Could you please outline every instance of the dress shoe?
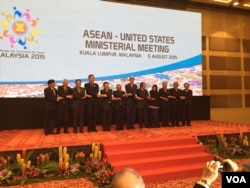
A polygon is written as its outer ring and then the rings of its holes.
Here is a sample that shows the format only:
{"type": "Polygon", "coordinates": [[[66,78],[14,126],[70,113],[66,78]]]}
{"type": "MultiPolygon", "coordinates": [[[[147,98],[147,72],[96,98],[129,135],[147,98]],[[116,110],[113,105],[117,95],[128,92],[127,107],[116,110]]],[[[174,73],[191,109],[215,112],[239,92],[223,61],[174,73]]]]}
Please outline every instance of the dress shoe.
{"type": "Polygon", "coordinates": [[[70,134],[69,133],[67,130],[63,132],[66,134],[70,134]]]}
{"type": "Polygon", "coordinates": [[[84,131],[82,129],[78,132],[83,133],[84,131]]]}
{"type": "Polygon", "coordinates": [[[49,134],[53,135],[56,134],[52,131],[53,132],[49,132],[49,134]]]}

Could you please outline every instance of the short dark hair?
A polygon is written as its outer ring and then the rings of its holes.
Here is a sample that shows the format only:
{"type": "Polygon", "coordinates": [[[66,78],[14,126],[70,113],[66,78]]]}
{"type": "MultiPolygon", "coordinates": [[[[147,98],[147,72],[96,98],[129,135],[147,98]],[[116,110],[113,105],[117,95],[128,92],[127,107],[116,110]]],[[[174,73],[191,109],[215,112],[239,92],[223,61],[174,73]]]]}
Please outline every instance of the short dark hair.
{"type": "Polygon", "coordinates": [[[143,85],[144,83],[145,85],[145,82],[141,82],[140,85],[140,89],[143,85]]]}
{"type": "Polygon", "coordinates": [[[82,82],[81,79],[76,79],[75,82],[76,84],[78,81],[82,82]]]}
{"type": "Polygon", "coordinates": [[[105,84],[109,84],[109,82],[105,81],[103,84],[104,87],[105,84]]]}
{"type": "Polygon", "coordinates": [[[55,81],[54,79],[53,79],[49,79],[47,83],[49,85],[56,82],[55,81]]]}
{"type": "Polygon", "coordinates": [[[156,88],[156,90],[158,90],[158,86],[155,84],[151,87],[153,88],[151,89],[156,88]]]}
{"type": "Polygon", "coordinates": [[[89,74],[88,77],[89,78],[93,76],[94,78],[94,75],[93,74],[89,74]]]}

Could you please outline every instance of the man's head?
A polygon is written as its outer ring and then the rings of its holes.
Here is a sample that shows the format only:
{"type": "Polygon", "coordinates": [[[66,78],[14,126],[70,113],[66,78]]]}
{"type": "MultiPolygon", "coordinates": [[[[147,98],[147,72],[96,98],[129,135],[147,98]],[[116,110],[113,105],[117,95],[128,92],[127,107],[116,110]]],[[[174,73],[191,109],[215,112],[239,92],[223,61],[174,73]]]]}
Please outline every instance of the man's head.
{"type": "Polygon", "coordinates": [[[47,81],[49,87],[54,88],[55,86],[55,80],[51,79],[49,81],[48,79],[48,83],[47,81]]]}
{"type": "Polygon", "coordinates": [[[111,188],[145,188],[145,184],[141,176],[134,170],[130,168],[126,168],[116,174],[111,184],[111,188]]]}
{"type": "Polygon", "coordinates": [[[145,89],[146,87],[146,86],[145,82],[141,82],[140,85],[140,89],[145,89]]]}
{"type": "Polygon", "coordinates": [[[179,85],[178,81],[176,81],[173,83],[173,87],[176,89],[177,89],[179,85]]]}
{"type": "Polygon", "coordinates": [[[129,78],[130,84],[134,84],[135,78],[133,77],[131,77],[129,78]]]}
{"type": "Polygon", "coordinates": [[[76,87],[80,88],[81,86],[81,80],[80,79],[76,79],[75,82],[76,87]]]}
{"type": "Polygon", "coordinates": [[[91,84],[94,83],[95,79],[95,78],[93,74],[92,74],[88,75],[89,84],[90,82],[91,84]]]}
{"type": "Polygon", "coordinates": [[[187,90],[189,89],[189,83],[184,83],[184,87],[186,91],[187,90]]]}
{"type": "Polygon", "coordinates": [[[62,83],[63,87],[68,87],[68,80],[66,79],[64,79],[62,83]]]}
{"type": "Polygon", "coordinates": [[[105,81],[103,84],[103,88],[106,90],[110,89],[109,88],[109,82],[105,81]]]}
{"type": "Polygon", "coordinates": [[[165,89],[167,89],[167,85],[168,85],[167,81],[163,81],[162,83],[162,87],[165,89]]]}
{"type": "Polygon", "coordinates": [[[116,87],[117,91],[121,91],[122,89],[122,88],[121,84],[117,84],[116,87]]]}

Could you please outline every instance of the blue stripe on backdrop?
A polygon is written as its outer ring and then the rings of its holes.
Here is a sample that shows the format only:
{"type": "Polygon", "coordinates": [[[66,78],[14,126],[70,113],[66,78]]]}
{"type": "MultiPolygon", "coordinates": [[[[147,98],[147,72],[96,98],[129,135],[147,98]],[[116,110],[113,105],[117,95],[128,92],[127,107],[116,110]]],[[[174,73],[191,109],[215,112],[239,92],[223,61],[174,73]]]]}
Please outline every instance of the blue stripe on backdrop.
{"type": "MultiPolygon", "coordinates": [[[[127,73],[114,75],[100,77],[96,77],[95,79],[96,81],[101,80],[109,80],[113,79],[126,78],[132,76],[139,76],[144,75],[157,73],[174,70],[184,68],[191,67],[196,65],[200,65],[202,62],[202,54],[195,56],[185,60],[168,65],[166,65],[159,67],[154,68],[140,71],[127,73]]],[[[47,86],[47,80],[45,81],[23,81],[17,82],[19,81],[7,82],[0,82],[1,85],[12,84],[46,84],[47,86]]],[[[83,83],[84,82],[88,80],[87,78],[82,78],[83,83]]],[[[76,80],[74,79],[70,80],[69,81],[69,82],[73,82],[76,80]]],[[[62,82],[62,80],[56,80],[56,82],[62,82]]]]}

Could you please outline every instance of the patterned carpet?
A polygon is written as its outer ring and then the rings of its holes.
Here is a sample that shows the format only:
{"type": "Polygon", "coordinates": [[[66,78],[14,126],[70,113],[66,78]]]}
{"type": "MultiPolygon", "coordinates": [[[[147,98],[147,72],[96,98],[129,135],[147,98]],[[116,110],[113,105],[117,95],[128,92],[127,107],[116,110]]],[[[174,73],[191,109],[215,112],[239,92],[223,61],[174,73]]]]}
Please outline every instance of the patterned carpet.
{"type": "MultiPolygon", "coordinates": [[[[72,180],[52,181],[41,183],[30,184],[22,186],[11,186],[11,188],[35,188],[33,187],[40,188],[96,188],[91,181],[86,178],[82,178],[78,179],[72,180]]],[[[161,182],[148,184],[147,183],[146,188],[193,188],[194,183],[200,179],[200,177],[190,177],[190,178],[171,180],[172,181],[161,182]]],[[[220,174],[218,178],[210,187],[211,188],[221,188],[221,178],[220,174]]],[[[243,159],[241,160],[234,160],[240,165],[241,165],[246,162],[250,162],[250,159],[243,159]]]]}
{"type": "Polygon", "coordinates": [[[58,146],[65,145],[66,146],[70,144],[71,146],[78,145],[82,145],[89,144],[93,142],[100,142],[105,144],[112,143],[120,143],[138,141],[143,141],[146,139],[164,139],[168,137],[181,136],[179,135],[192,136],[219,134],[234,133],[245,132],[250,132],[250,125],[242,124],[237,124],[215,121],[194,121],[191,127],[186,126],[184,127],[173,127],[159,128],[147,129],[149,128],[138,129],[138,125],[134,126],[137,128],[133,130],[116,131],[114,126],[110,132],[103,132],[101,126],[97,126],[98,132],[87,133],[86,128],[84,133],[74,134],[72,128],[69,128],[70,134],[66,134],[62,133],[57,135],[51,135],[45,136],[42,129],[11,130],[6,130],[0,131],[0,151],[7,151],[16,150],[22,148],[31,149],[56,147],[58,146]]]}
{"type": "MultiPolygon", "coordinates": [[[[242,124],[236,124],[218,121],[194,121],[191,127],[172,127],[148,129],[147,128],[139,129],[137,125],[135,130],[116,131],[114,126],[110,132],[103,132],[100,126],[97,127],[98,132],[94,133],[87,133],[85,128],[85,133],[74,134],[72,128],[69,128],[70,134],[49,135],[45,136],[42,129],[16,130],[6,130],[0,131],[0,151],[8,151],[17,150],[23,148],[30,149],[55,147],[65,145],[65,146],[82,145],[89,144],[93,142],[100,142],[104,144],[129,142],[133,143],[133,141],[143,141],[146,139],[159,140],[165,139],[168,137],[174,137],[182,135],[188,136],[192,136],[220,134],[224,134],[244,132],[250,132],[250,125],[242,124]]],[[[95,188],[92,182],[85,178],[80,178],[80,179],[57,181],[52,181],[21,186],[12,186],[12,188],[17,188],[21,187],[26,188],[31,188],[35,187],[40,188],[80,188],[95,188]]],[[[146,185],[147,188],[188,188],[192,188],[194,183],[201,177],[189,177],[191,178],[173,180],[165,182],[160,182],[146,185]]],[[[210,188],[221,188],[221,180],[220,176],[215,183],[210,188]]],[[[245,162],[250,162],[250,159],[245,159],[235,161],[240,165],[245,162]]]]}

